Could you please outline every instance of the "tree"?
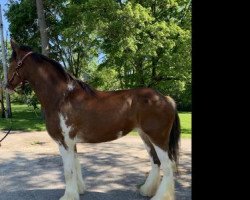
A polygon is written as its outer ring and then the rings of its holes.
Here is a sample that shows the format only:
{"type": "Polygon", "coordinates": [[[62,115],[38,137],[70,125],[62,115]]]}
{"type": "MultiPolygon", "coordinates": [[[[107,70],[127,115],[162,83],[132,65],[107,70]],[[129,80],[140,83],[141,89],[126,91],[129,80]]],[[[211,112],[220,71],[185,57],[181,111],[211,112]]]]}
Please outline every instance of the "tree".
{"type": "MultiPolygon", "coordinates": [[[[97,55],[95,47],[92,43],[91,35],[86,35],[82,22],[81,17],[78,16],[79,8],[76,4],[68,4],[66,0],[56,0],[52,2],[47,0],[44,0],[44,13],[47,25],[49,28],[47,31],[49,36],[50,50],[50,57],[58,61],[70,72],[77,77],[81,77],[85,68],[87,68],[89,63],[93,62],[93,57],[97,55]]],[[[24,0],[20,1],[11,1],[8,5],[8,10],[6,15],[10,23],[10,28],[11,36],[16,39],[20,43],[34,47],[36,51],[41,52],[41,44],[37,41],[40,41],[39,36],[40,38],[38,23],[38,18],[36,12],[36,3],[32,0],[24,0]]]]}
{"type": "MultiPolygon", "coordinates": [[[[58,0],[52,1],[44,0],[44,12],[49,30],[50,56],[55,59],[60,61],[63,66],[70,72],[77,77],[89,77],[89,82],[95,86],[104,89],[110,89],[141,87],[151,87],[156,89],[164,94],[173,96],[179,103],[180,108],[191,108],[191,0],[163,0],[159,1],[151,0],[129,0],[125,1],[115,0],[58,0]],[[97,60],[102,55],[101,61],[97,60]]],[[[39,34],[37,23],[37,17],[34,11],[35,5],[33,0],[23,0],[18,2],[14,1],[10,2],[7,16],[10,22],[10,30],[14,38],[23,43],[41,49],[40,45],[38,42],[39,34]],[[22,12],[27,9],[30,12],[22,12]]]]}
{"type": "Polygon", "coordinates": [[[105,58],[99,69],[107,68],[114,69],[118,72],[118,77],[122,88],[140,87],[152,87],[164,93],[172,96],[180,103],[184,94],[191,99],[191,96],[187,96],[191,91],[191,54],[191,6],[190,1],[164,0],[160,1],[150,0],[143,1],[135,0],[127,1],[121,5],[111,0],[105,0],[100,3],[94,0],[85,1],[84,11],[85,15],[85,22],[90,29],[98,32],[96,37],[100,42],[100,48],[105,54],[105,58]]]}

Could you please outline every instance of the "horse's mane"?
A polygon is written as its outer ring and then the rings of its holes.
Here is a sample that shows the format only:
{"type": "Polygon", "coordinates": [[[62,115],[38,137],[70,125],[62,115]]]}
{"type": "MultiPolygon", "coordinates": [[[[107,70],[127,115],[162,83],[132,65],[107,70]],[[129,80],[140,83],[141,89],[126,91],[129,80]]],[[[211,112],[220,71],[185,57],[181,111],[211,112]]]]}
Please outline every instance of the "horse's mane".
{"type": "MultiPolygon", "coordinates": [[[[91,95],[95,96],[96,94],[95,90],[93,88],[83,81],[76,78],[65,70],[63,66],[58,62],[44,55],[34,52],[35,53],[31,54],[32,58],[37,62],[43,62],[45,61],[51,64],[58,73],[63,77],[65,81],[70,80],[75,80],[81,87],[85,92],[91,95]]],[[[33,50],[32,49],[32,48],[28,46],[23,45],[19,47],[20,49],[20,50],[28,52],[33,50]]],[[[14,50],[12,53],[11,59],[16,59],[16,53],[14,50]]]]}

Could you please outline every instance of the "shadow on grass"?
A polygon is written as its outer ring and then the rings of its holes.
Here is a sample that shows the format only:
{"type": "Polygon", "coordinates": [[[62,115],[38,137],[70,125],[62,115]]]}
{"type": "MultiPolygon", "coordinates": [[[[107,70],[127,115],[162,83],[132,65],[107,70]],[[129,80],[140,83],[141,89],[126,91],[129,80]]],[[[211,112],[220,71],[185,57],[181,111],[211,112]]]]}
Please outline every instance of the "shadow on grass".
{"type": "Polygon", "coordinates": [[[40,119],[19,119],[15,118],[15,119],[8,120],[4,119],[0,119],[0,129],[4,130],[8,130],[11,126],[12,128],[12,130],[17,130],[30,132],[28,131],[42,131],[46,130],[45,127],[44,121],[40,119]]]}
{"type": "Polygon", "coordinates": [[[181,133],[184,134],[191,134],[192,132],[192,130],[190,129],[185,128],[181,128],[181,133]]]}

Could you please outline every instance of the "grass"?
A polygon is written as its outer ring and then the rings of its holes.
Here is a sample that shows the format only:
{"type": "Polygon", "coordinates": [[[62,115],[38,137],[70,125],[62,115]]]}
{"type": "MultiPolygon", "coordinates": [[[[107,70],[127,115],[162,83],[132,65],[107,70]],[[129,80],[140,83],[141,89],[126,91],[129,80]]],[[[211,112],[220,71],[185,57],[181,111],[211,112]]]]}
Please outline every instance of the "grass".
{"type": "Polygon", "coordinates": [[[4,119],[0,118],[0,130],[6,130],[10,128],[12,125],[12,130],[29,131],[42,131],[46,130],[44,122],[41,118],[41,116],[40,112],[36,110],[36,111],[31,107],[26,105],[14,104],[12,104],[12,118],[10,119],[4,119]]]}
{"type": "Polygon", "coordinates": [[[181,126],[181,133],[183,138],[191,138],[192,132],[192,126],[191,126],[192,124],[191,119],[192,121],[191,117],[192,119],[192,113],[190,112],[180,112],[179,114],[181,126]]]}
{"type": "MultiPolygon", "coordinates": [[[[12,125],[12,130],[27,131],[44,131],[46,130],[44,122],[41,118],[41,115],[39,111],[35,112],[33,108],[29,106],[25,105],[16,104],[12,104],[12,112],[13,116],[12,119],[4,119],[0,118],[0,130],[8,130],[12,125]]],[[[181,112],[179,113],[181,124],[182,139],[183,138],[191,138],[191,116],[191,112],[181,112]]],[[[132,131],[129,135],[138,136],[137,132],[132,131]]]]}

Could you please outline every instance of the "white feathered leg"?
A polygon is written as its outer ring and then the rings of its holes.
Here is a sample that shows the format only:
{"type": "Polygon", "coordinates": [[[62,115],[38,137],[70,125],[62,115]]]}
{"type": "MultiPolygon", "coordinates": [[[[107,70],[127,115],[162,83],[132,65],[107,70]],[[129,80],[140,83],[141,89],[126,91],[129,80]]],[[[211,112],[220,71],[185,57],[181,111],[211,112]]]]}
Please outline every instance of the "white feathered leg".
{"type": "Polygon", "coordinates": [[[154,145],[155,149],[160,160],[163,171],[163,178],[159,187],[156,193],[156,195],[150,200],[174,200],[175,198],[174,184],[174,180],[173,173],[172,164],[171,160],[170,160],[167,152],[158,147],[154,145]]]}
{"type": "Polygon", "coordinates": [[[65,146],[60,145],[59,148],[63,161],[64,171],[66,186],[65,192],[64,196],[59,199],[62,200],[79,200],[79,196],[77,182],[77,174],[75,162],[75,156],[74,149],[68,148],[67,150],[63,147],[65,146]]]}
{"type": "Polygon", "coordinates": [[[77,182],[78,190],[79,194],[84,194],[85,190],[86,192],[86,187],[82,177],[81,165],[77,157],[75,157],[75,162],[77,174],[77,182]]]}
{"type": "Polygon", "coordinates": [[[66,186],[65,192],[64,196],[59,199],[62,200],[80,200],[78,191],[79,193],[77,182],[77,170],[75,149],[75,145],[76,143],[74,139],[70,138],[70,132],[72,131],[72,127],[66,124],[67,120],[67,117],[64,117],[63,114],[59,113],[60,126],[64,137],[64,140],[66,147],[60,144],[59,145],[59,150],[63,160],[64,171],[66,186]]]}
{"type": "Polygon", "coordinates": [[[147,178],[145,182],[140,188],[140,193],[141,195],[150,197],[154,196],[158,188],[160,181],[160,167],[159,165],[154,163],[152,156],[150,152],[153,147],[151,144],[151,149],[149,145],[150,144],[147,144],[145,136],[142,130],[138,129],[138,131],[144,143],[146,149],[149,155],[150,160],[151,164],[151,168],[152,167],[147,178]]]}

